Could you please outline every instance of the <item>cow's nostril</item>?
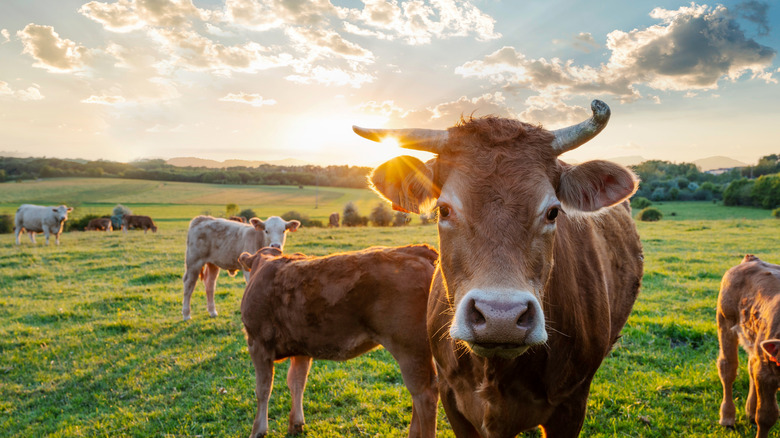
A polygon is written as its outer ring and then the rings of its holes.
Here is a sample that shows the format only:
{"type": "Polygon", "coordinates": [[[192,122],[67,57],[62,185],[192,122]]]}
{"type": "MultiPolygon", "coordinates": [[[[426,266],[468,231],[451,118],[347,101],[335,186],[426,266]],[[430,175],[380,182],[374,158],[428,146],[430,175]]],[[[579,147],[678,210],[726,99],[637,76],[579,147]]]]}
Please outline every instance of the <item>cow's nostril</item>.
{"type": "Polygon", "coordinates": [[[521,328],[526,329],[533,323],[534,315],[534,306],[529,306],[522,310],[521,310],[516,321],[517,328],[521,328]]]}
{"type": "Polygon", "coordinates": [[[270,245],[271,248],[275,248],[280,249],[281,247],[281,245],[274,243],[270,245]]]}
{"type": "Polygon", "coordinates": [[[475,301],[473,299],[469,301],[469,322],[473,325],[483,325],[486,323],[486,319],[484,315],[478,308],[475,301]]]}

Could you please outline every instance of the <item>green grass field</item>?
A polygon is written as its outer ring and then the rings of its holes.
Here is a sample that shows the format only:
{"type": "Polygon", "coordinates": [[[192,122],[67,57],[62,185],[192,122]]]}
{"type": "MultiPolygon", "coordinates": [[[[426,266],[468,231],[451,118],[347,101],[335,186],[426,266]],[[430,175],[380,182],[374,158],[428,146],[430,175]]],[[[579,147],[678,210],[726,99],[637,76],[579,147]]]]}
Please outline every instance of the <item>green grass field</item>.
{"type": "MultiPolygon", "coordinates": [[[[192,321],[181,322],[181,281],[187,223],[195,214],[224,214],[225,204],[232,202],[266,216],[296,210],[322,220],[351,200],[365,216],[379,199],[367,190],[319,188],[318,209],[313,208],[316,188],[205,185],[126,180],[63,179],[0,184],[0,214],[12,214],[20,203],[75,205],[74,216],[109,213],[117,202],[129,206],[135,213],[153,216],[161,229],[156,233],[65,232],[58,247],[32,246],[27,238],[17,248],[10,234],[0,235],[0,394],[0,437],[188,436],[231,437],[248,435],[255,412],[254,377],[240,321],[239,306],[244,287],[243,279],[221,275],[216,290],[217,318],[208,318],[202,284],[195,289],[192,321]]],[[[659,206],[666,218],[658,223],[638,223],[645,251],[645,274],[642,291],[620,341],[595,377],[582,436],[670,437],[675,436],[750,437],[755,434],[740,406],[736,430],[727,431],[717,424],[721,391],[715,363],[718,348],[715,324],[715,307],[721,275],[749,252],[771,262],[780,262],[776,241],[779,222],[765,210],[729,208],[710,203],[666,203],[659,206]]],[[[345,363],[314,361],[304,400],[308,437],[406,436],[412,405],[395,362],[385,350],[380,349],[345,363]]],[[[398,245],[416,242],[437,243],[435,226],[421,226],[416,217],[411,226],[400,228],[303,228],[289,236],[286,251],[320,255],[378,245],[398,245]]],[[[270,437],[285,437],[290,400],[285,381],[287,363],[279,363],[269,411],[270,437]]],[[[744,405],[748,377],[743,364],[735,388],[738,405],[744,405]]],[[[454,436],[440,408],[439,437],[454,436]]]]}

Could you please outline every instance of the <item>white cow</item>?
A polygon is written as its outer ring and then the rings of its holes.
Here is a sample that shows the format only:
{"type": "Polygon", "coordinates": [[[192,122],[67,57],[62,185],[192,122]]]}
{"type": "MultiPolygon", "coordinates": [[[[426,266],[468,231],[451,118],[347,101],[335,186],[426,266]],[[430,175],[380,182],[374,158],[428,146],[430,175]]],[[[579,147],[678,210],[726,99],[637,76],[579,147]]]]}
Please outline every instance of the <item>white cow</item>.
{"type": "Polygon", "coordinates": [[[17,211],[15,217],[15,227],[16,245],[20,244],[19,234],[25,229],[29,233],[32,243],[35,244],[35,233],[40,232],[44,233],[46,240],[46,245],[49,245],[49,236],[53,234],[55,236],[56,244],[60,244],[59,239],[64,223],[67,218],[68,213],[72,211],[72,207],[61,205],[57,207],[49,206],[42,206],[27,204],[23,204],[17,211]]]}
{"type": "MultiPolygon", "coordinates": [[[[262,247],[273,247],[282,250],[286,239],[286,231],[296,231],[301,224],[296,220],[287,221],[277,216],[272,216],[263,221],[255,217],[249,220],[249,224],[208,216],[197,216],[190,223],[187,238],[185,265],[183,303],[182,315],[184,320],[190,319],[190,299],[199,278],[203,280],[206,291],[208,311],[211,317],[216,317],[217,313],[214,302],[214,294],[216,282],[220,269],[226,269],[232,277],[242,267],[237,259],[244,252],[254,253],[262,247]]],[[[249,271],[244,271],[245,282],[249,280],[249,271]]]]}

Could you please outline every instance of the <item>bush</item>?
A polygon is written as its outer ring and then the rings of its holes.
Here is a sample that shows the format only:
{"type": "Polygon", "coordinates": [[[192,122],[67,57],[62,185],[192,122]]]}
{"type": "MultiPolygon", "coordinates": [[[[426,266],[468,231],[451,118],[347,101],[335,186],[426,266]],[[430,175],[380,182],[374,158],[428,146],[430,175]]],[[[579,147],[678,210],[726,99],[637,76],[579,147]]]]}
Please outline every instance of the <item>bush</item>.
{"type": "Polygon", "coordinates": [[[631,201],[631,207],[636,209],[640,209],[640,210],[648,207],[652,205],[653,204],[649,199],[639,196],[641,197],[634,197],[631,201]]]}
{"type": "Polygon", "coordinates": [[[780,219],[780,208],[777,208],[772,211],[772,216],[778,219],[780,219]]]}
{"type": "Polygon", "coordinates": [[[302,226],[307,227],[322,227],[322,221],[316,220],[311,220],[309,216],[295,211],[288,211],[281,216],[284,220],[288,221],[293,220],[298,220],[302,226]]]}
{"type": "Polygon", "coordinates": [[[723,193],[724,206],[749,206],[753,205],[751,194],[754,182],[745,178],[732,181],[726,188],[723,193]]]}
{"type": "Polygon", "coordinates": [[[67,232],[70,231],[84,231],[87,226],[91,220],[100,217],[100,216],[93,214],[88,214],[84,216],[77,218],[70,218],[66,221],[64,225],[63,230],[67,232]]]}
{"type": "Polygon", "coordinates": [[[126,215],[132,215],[132,211],[128,208],[118,203],[114,208],[110,217],[114,230],[118,230],[121,229],[123,218],[126,215]]]}
{"type": "Polygon", "coordinates": [[[434,210],[428,213],[423,213],[419,215],[422,223],[424,225],[431,224],[435,224],[437,221],[437,210],[434,210]]]}
{"type": "Polygon", "coordinates": [[[662,219],[663,215],[659,209],[652,207],[648,207],[642,210],[637,214],[637,219],[641,221],[658,221],[662,219]]]}
{"type": "Polygon", "coordinates": [[[660,187],[659,187],[654,190],[653,191],[650,197],[651,201],[662,201],[666,199],[666,193],[664,188],[660,187]]]}
{"type": "Polygon", "coordinates": [[[350,227],[355,226],[365,225],[367,221],[367,217],[365,223],[363,220],[364,218],[359,215],[357,208],[353,202],[348,202],[345,206],[342,215],[342,225],[350,227]]]}
{"type": "Polygon", "coordinates": [[[392,223],[393,219],[393,211],[388,207],[386,203],[380,201],[372,211],[369,216],[369,220],[376,226],[388,226],[392,223]]]}
{"type": "Polygon", "coordinates": [[[239,216],[244,217],[247,221],[248,222],[250,218],[257,217],[256,213],[251,209],[244,209],[236,216],[239,216]]]}
{"type": "Polygon", "coordinates": [[[235,216],[236,216],[239,211],[239,206],[234,203],[230,203],[226,205],[226,217],[235,216]]]}
{"type": "Polygon", "coordinates": [[[13,232],[14,224],[14,220],[12,216],[8,215],[0,215],[0,234],[5,234],[13,232]]]}
{"type": "Polygon", "coordinates": [[[393,226],[404,226],[408,224],[411,220],[411,218],[409,214],[404,212],[396,211],[394,215],[393,216],[393,226]]]}
{"type": "Polygon", "coordinates": [[[768,209],[773,209],[780,206],[780,174],[774,174],[772,175],[763,175],[756,179],[756,180],[751,191],[751,197],[755,205],[768,209]]]}

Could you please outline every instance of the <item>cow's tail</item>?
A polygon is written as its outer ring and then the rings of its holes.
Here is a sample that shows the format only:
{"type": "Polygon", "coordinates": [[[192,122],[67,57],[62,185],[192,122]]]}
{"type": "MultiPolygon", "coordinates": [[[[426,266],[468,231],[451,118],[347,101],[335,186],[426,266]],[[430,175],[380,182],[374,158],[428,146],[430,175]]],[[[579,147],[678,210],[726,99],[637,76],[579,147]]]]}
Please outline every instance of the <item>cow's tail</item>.
{"type": "Polygon", "coordinates": [[[202,282],[204,280],[205,276],[206,264],[204,264],[201,268],[199,272],[199,278],[202,282]]]}

